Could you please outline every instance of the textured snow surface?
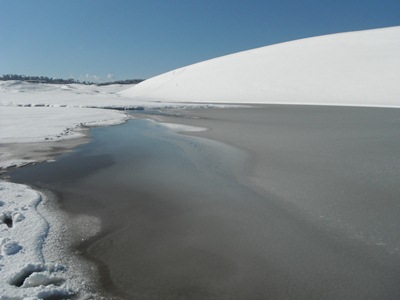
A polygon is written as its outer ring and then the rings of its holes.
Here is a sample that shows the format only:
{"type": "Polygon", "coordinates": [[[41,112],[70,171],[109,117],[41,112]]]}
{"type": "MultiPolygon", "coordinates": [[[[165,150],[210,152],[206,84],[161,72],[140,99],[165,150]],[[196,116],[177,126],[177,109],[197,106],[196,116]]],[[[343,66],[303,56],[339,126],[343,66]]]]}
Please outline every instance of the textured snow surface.
{"type": "Polygon", "coordinates": [[[37,299],[68,299],[74,296],[81,297],[78,299],[104,299],[94,292],[96,284],[92,279],[96,271],[89,263],[70,253],[66,246],[72,243],[73,239],[85,240],[99,232],[101,226],[99,220],[93,217],[85,216],[72,216],[65,215],[60,211],[55,215],[53,204],[42,194],[24,185],[0,181],[0,300],[37,299]],[[65,222],[76,224],[67,228],[74,230],[74,235],[66,231],[65,222]]]}
{"type": "Polygon", "coordinates": [[[400,107],[400,26],[386,28],[321,36],[273,45],[233,54],[187,66],[152,78],[121,92],[121,96],[129,96],[134,99],[187,102],[259,103],[304,104],[316,104],[400,107]]]}
{"type": "Polygon", "coordinates": [[[68,273],[66,268],[59,264],[47,264],[42,252],[43,246],[48,234],[50,226],[46,219],[38,212],[37,207],[42,202],[42,196],[37,192],[23,185],[16,184],[0,181],[0,243],[1,247],[0,264],[0,299],[43,299],[45,295],[62,296],[70,296],[76,293],[78,285],[73,286],[72,282],[68,282],[68,273]]]}

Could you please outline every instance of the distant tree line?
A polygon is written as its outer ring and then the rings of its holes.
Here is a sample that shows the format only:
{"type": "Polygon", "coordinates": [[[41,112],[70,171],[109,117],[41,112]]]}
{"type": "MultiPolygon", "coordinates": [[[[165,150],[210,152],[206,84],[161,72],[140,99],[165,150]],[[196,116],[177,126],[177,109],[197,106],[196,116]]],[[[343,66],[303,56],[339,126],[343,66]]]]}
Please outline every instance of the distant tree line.
{"type": "Polygon", "coordinates": [[[94,83],[99,86],[115,84],[137,84],[145,80],[143,79],[127,79],[125,80],[121,80],[109,82],[97,83],[94,83]]]}
{"type": "Polygon", "coordinates": [[[0,76],[0,80],[6,81],[11,80],[16,80],[29,82],[36,83],[61,84],[72,84],[77,83],[75,84],[96,85],[101,86],[115,84],[135,84],[139,83],[143,81],[143,79],[133,79],[121,80],[110,82],[97,83],[85,81],[82,82],[74,79],[64,79],[56,78],[58,79],[51,78],[44,76],[31,76],[12,74],[5,74],[7,75],[0,76]]]}

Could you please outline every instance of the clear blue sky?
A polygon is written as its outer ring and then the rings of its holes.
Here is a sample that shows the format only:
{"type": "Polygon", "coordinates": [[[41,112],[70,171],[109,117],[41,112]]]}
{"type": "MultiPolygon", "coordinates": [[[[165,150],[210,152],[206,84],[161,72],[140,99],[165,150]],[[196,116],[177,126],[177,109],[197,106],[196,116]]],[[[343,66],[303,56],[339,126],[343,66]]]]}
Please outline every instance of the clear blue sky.
{"type": "Polygon", "coordinates": [[[394,0],[211,0],[28,0],[0,0],[0,74],[10,74],[40,75],[58,78],[68,78],[72,76],[76,79],[83,80],[88,73],[88,80],[107,80],[107,74],[114,74],[114,79],[147,78],[183,66],[211,58],[253,48],[306,37],[332,33],[400,25],[400,0],[394,0]]]}

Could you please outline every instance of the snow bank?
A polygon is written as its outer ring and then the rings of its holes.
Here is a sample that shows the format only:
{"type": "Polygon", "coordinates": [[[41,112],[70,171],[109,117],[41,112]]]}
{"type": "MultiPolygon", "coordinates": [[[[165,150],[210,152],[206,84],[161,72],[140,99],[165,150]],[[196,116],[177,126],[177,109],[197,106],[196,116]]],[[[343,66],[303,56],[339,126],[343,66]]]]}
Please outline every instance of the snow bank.
{"type": "Polygon", "coordinates": [[[83,126],[88,126],[111,125],[124,122],[127,118],[125,114],[117,111],[98,109],[72,108],[57,108],[45,107],[41,108],[35,107],[16,107],[0,106],[0,140],[2,143],[25,142],[36,142],[81,137],[82,133],[78,130],[83,126]]]}
{"type": "Polygon", "coordinates": [[[142,100],[188,102],[247,103],[315,104],[378,106],[400,107],[400,26],[387,28],[322,36],[273,45],[229,55],[188,66],[154,77],[124,91],[120,92],[120,95],[142,100]]]}
{"type": "Polygon", "coordinates": [[[76,255],[72,255],[66,246],[93,236],[99,232],[101,224],[97,218],[83,215],[69,215],[60,211],[55,214],[56,205],[41,194],[24,185],[11,183],[0,180],[0,300],[39,299],[69,299],[74,296],[79,297],[73,299],[105,299],[93,292],[96,288],[96,278],[93,267],[89,262],[83,261],[76,255]],[[67,222],[73,224],[66,227],[67,222]]]}
{"type": "Polygon", "coordinates": [[[43,256],[42,250],[49,230],[49,224],[38,211],[37,207],[42,200],[42,196],[37,192],[23,185],[16,184],[0,181],[0,248],[1,252],[0,259],[0,299],[40,299],[52,296],[56,299],[61,299],[61,296],[68,297],[73,296],[77,292],[66,280],[66,268],[59,264],[47,264],[43,256]]]}
{"type": "MultiPolygon", "coordinates": [[[[27,154],[23,150],[25,143],[58,141],[68,139],[76,138],[84,136],[82,128],[90,126],[110,125],[122,123],[129,117],[125,114],[117,111],[100,109],[70,108],[40,107],[22,107],[0,106],[0,147],[2,151],[0,153],[0,170],[8,168],[12,166],[22,166],[28,163],[32,163],[35,160],[27,159],[27,154]],[[16,150],[6,146],[6,144],[20,143],[20,147],[16,150]]],[[[51,147],[49,144],[49,151],[51,147]]]]}
{"type": "MultiPolygon", "coordinates": [[[[129,118],[124,112],[107,109],[98,109],[103,107],[120,109],[129,108],[136,108],[141,105],[136,101],[121,98],[116,93],[124,88],[120,85],[102,86],[73,84],[66,85],[30,83],[18,81],[0,81],[0,170],[13,166],[21,166],[35,161],[35,159],[26,159],[26,151],[19,151],[30,143],[57,141],[75,138],[84,136],[82,127],[119,124],[123,122],[129,118]],[[6,147],[14,143],[19,143],[21,147],[6,147]]],[[[48,145],[46,149],[50,151],[52,146],[48,145]]],[[[41,147],[41,153],[46,150],[41,147]]]]}

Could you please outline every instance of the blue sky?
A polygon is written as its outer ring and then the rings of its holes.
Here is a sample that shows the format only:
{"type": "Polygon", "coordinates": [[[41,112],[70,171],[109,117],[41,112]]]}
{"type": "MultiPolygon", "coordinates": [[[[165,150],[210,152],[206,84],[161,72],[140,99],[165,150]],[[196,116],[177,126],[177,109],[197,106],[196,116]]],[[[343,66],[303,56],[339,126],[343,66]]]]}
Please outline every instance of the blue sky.
{"type": "Polygon", "coordinates": [[[0,74],[10,74],[40,75],[58,78],[66,78],[73,77],[80,80],[107,81],[107,75],[112,73],[113,79],[146,78],[183,66],[208,59],[240,51],[296,39],[332,33],[400,25],[400,0],[338,0],[334,1],[320,0],[291,1],[281,0],[125,0],[0,0],[0,74]]]}

